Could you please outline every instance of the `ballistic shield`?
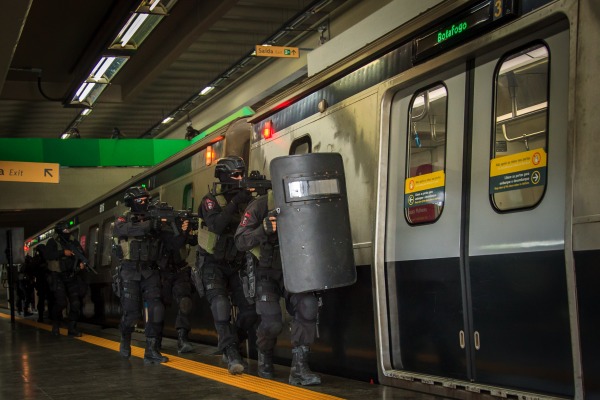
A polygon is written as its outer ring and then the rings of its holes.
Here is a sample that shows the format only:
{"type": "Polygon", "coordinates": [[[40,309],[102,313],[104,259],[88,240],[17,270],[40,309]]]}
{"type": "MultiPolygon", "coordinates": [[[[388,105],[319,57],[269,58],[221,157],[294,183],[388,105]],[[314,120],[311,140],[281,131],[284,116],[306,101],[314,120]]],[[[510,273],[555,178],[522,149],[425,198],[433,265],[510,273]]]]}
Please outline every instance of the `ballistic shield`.
{"type": "Polygon", "coordinates": [[[279,157],[272,160],[270,168],[275,206],[279,212],[277,219],[277,230],[281,252],[284,280],[287,290],[293,293],[317,291],[350,285],[356,282],[356,277],[343,162],[341,155],[337,153],[312,153],[308,154],[279,157]]]}

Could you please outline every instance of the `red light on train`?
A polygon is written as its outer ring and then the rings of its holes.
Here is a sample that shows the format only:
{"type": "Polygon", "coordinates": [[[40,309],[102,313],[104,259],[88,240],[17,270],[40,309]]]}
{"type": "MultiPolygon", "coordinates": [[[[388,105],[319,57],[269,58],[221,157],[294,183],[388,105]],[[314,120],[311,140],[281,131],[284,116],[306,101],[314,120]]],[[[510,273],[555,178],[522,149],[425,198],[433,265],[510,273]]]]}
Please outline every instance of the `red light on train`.
{"type": "Polygon", "coordinates": [[[206,149],[205,158],[205,162],[207,166],[212,164],[212,162],[214,158],[214,152],[212,146],[207,146],[206,149]]]}
{"type": "Polygon", "coordinates": [[[273,133],[272,121],[268,120],[270,121],[266,121],[264,126],[263,128],[263,132],[262,134],[264,139],[268,139],[272,137],[273,133]]]}

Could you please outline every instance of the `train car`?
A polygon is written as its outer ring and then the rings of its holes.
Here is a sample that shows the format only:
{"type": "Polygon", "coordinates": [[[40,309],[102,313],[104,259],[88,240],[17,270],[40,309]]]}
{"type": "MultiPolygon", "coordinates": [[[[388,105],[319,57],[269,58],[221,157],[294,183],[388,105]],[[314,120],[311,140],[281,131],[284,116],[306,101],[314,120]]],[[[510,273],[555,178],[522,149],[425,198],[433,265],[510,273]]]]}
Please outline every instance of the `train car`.
{"type": "MultiPolygon", "coordinates": [[[[502,1],[444,2],[356,54],[281,97],[251,118],[253,129],[251,164],[264,167],[276,156],[307,151],[341,152],[347,173],[355,255],[360,278],[349,301],[343,309],[345,330],[366,316],[363,301],[371,283],[374,300],[378,378],[381,383],[455,397],[468,397],[472,392],[524,398],[560,397],[599,398],[600,349],[593,333],[600,325],[598,316],[591,311],[599,299],[593,288],[600,278],[592,260],[598,256],[598,206],[587,199],[597,197],[598,140],[593,135],[599,119],[589,110],[598,78],[592,71],[598,60],[598,48],[590,39],[599,33],[598,5],[583,1],[502,1]]],[[[346,357],[357,356],[364,347],[364,326],[342,338],[346,357]]]]}
{"type": "MultiPolygon", "coordinates": [[[[68,218],[78,218],[79,234],[105,273],[94,278],[89,317],[115,325],[119,310],[109,288],[110,255],[107,245],[122,191],[131,184],[145,183],[160,199],[180,208],[196,207],[212,179],[212,168],[204,161],[210,145],[218,154],[240,154],[249,161],[249,168],[269,175],[270,161],[280,155],[335,151],[343,156],[358,282],[350,286],[324,291],[319,321],[319,337],[312,349],[311,364],[315,370],[358,379],[376,379],[382,384],[458,398],[470,398],[479,394],[528,399],[555,398],[600,398],[600,346],[595,336],[600,320],[594,309],[600,297],[594,286],[600,279],[596,265],[600,251],[599,186],[595,171],[600,165],[595,127],[600,125],[600,115],[593,110],[600,50],[595,42],[600,33],[600,11],[595,3],[583,0],[463,0],[441,3],[359,51],[270,101],[249,119],[252,128],[246,139],[232,147],[234,133],[219,132],[118,188],[68,218]]],[[[206,303],[196,298],[192,337],[200,342],[217,343],[206,303]]],[[[276,352],[277,362],[290,363],[289,342],[282,336],[276,352]]]]}

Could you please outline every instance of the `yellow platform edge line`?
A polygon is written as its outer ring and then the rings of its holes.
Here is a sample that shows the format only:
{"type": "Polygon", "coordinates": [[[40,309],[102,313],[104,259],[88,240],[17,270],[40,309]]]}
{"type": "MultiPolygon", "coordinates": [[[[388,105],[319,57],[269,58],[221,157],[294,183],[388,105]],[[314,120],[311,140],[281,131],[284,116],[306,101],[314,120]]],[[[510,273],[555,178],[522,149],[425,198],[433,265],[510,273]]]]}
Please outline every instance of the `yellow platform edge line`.
{"type": "MultiPolygon", "coordinates": [[[[208,379],[277,399],[285,400],[289,399],[332,400],[342,400],[343,398],[318,392],[287,384],[246,374],[232,375],[225,369],[196,361],[164,353],[169,358],[168,362],[160,365],[208,379]]],[[[119,342],[87,334],[83,336],[75,339],[114,351],[119,351],[119,342]]],[[[16,315],[15,320],[22,324],[45,330],[51,331],[50,325],[27,319],[16,315]]],[[[140,358],[144,357],[144,349],[137,346],[131,346],[131,355],[140,358]]],[[[10,319],[10,315],[0,312],[0,318],[10,319]]],[[[67,335],[67,329],[61,329],[61,335],[67,335]]]]}

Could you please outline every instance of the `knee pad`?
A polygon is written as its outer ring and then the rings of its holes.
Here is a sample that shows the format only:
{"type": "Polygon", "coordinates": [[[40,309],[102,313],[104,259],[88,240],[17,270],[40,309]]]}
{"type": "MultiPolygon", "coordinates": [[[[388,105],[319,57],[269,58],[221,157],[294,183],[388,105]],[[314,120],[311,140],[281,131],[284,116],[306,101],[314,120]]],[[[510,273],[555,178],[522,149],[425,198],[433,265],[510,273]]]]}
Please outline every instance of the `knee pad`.
{"type": "Polygon", "coordinates": [[[191,313],[192,309],[192,300],[188,297],[184,297],[180,300],[179,304],[179,308],[182,313],[187,315],[191,313]]]}
{"type": "Polygon", "coordinates": [[[301,320],[308,321],[312,321],[316,320],[318,312],[318,300],[314,295],[310,294],[301,297],[298,302],[296,306],[296,317],[301,320]]]}
{"type": "Polygon", "coordinates": [[[146,313],[146,318],[147,318],[146,322],[155,323],[162,323],[164,319],[164,306],[160,300],[157,298],[149,301],[145,303],[146,313]]]}
{"type": "Polygon", "coordinates": [[[212,299],[211,304],[211,309],[215,323],[228,323],[230,319],[231,315],[231,304],[227,296],[219,295],[212,299]]]}
{"type": "Polygon", "coordinates": [[[82,306],[80,301],[79,298],[75,298],[77,299],[71,299],[70,302],[69,306],[71,310],[77,313],[79,313],[81,310],[81,306],[82,306]]]}
{"type": "Polygon", "coordinates": [[[263,318],[260,325],[259,330],[261,330],[266,337],[276,338],[280,334],[283,329],[283,325],[280,319],[279,320],[270,318],[263,318]]]}

